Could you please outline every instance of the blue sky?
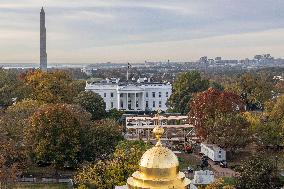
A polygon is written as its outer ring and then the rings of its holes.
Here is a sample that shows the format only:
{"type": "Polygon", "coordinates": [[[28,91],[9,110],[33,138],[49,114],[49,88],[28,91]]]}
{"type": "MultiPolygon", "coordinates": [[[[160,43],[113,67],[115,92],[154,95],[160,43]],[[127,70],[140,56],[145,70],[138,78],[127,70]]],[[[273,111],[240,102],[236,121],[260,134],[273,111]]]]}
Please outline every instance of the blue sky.
{"type": "Polygon", "coordinates": [[[204,55],[211,57],[220,56],[227,58],[242,58],[251,57],[255,54],[270,53],[277,57],[284,57],[284,0],[279,0],[0,0],[0,63],[19,63],[30,62],[35,63],[39,61],[39,11],[43,4],[46,12],[48,61],[55,63],[73,63],[116,62],[136,62],[168,60],[177,61],[186,61],[195,60],[204,55]]]}

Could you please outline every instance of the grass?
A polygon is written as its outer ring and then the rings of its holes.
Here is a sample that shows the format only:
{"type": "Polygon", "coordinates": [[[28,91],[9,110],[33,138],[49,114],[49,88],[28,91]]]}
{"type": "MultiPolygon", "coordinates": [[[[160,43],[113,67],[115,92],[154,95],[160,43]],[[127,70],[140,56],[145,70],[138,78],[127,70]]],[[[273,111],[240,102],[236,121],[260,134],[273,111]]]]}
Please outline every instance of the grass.
{"type": "Polygon", "coordinates": [[[189,166],[193,168],[194,169],[196,169],[198,164],[199,166],[200,164],[201,163],[199,159],[197,158],[192,154],[180,153],[182,154],[177,154],[179,160],[180,166],[180,170],[187,170],[187,166],[188,168],[189,166]]]}
{"type": "Polygon", "coordinates": [[[66,184],[28,184],[20,183],[22,184],[17,184],[12,186],[11,188],[14,189],[68,189],[68,185],[66,184]]]}

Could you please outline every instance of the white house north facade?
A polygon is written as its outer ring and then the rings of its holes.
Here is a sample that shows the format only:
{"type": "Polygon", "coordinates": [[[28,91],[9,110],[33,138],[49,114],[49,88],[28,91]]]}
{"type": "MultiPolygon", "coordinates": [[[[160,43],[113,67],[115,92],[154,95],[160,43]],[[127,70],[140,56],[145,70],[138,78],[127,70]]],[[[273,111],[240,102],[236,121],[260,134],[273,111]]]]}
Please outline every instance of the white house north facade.
{"type": "Polygon", "coordinates": [[[172,93],[172,87],[170,83],[150,82],[146,78],[140,79],[134,82],[120,82],[119,79],[114,78],[112,79],[107,79],[100,82],[87,82],[85,89],[87,91],[92,91],[99,94],[104,100],[106,104],[106,110],[114,109],[128,111],[155,111],[159,109],[163,111],[167,110],[166,102],[172,93]]]}

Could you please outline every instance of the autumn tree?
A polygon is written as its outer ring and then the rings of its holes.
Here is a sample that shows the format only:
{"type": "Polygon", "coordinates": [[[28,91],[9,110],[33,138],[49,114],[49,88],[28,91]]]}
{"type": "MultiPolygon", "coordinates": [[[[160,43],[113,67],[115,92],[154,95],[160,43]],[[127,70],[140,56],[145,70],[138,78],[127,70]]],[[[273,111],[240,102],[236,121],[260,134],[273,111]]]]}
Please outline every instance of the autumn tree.
{"type": "Polygon", "coordinates": [[[72,102],[73,98],[76,93],[74,93],[74,89],[71,87],[72,81],[72,79],[64,72],[59,71],[53,72],[46,72],[38,71],[39,70],[28,73],[25,79],[26,85],[32,89],[32,91],[30,97],[35,100],[42,101],[48,103],[68,103],[72,102]]]}
{"type": "Polygon", "coordinates": [[[189,113],[189,119],[191,123],[195,126],[197,134],[204,140],[220,145],[229,150],[233,150],[243,146],[247,144],[249,139],[249,125],[243,117],[238,113],[244,111],[244,104],[240,97],[233,93],[224,91],[222,92],[212,88],[211,88],[206,91],[197,95],[192,101],[190,105],[191,109],[189,113]]]}
{"type": "Polygon", "coordinates": [[[121,141],[117,146],[113,155],[112,159],[104,161],[99,161],[96,163],[88,165],[83,168],[77,173],[75,177],[75,181],[78,186],[78,189],[88,188],[99,189],[107,189],[126,184],[127,178],[135,171],[139,169],[139,162],[143,154],[150,146],[142,141],[121,141]]]}
{"type": "Polygon", "coordinates": [[[185,114],[189,111],[189,107],[188,105],[190,101],[195,93],[204,91],[204,90],[208,89],[209,85],[209,81],[207,80],[202,79],[200,73],[196,71],[190,71],[192,72],[187,72],[179,74],[177,78],[173,84],[173,92],[169,99],[168,100],[167,104],[171,111],[178,112],[184,114],[185,114]]]}
{"type": "Polygon", "coordinates": [[[281,187],[280,179],[279,178],[278,173],[276,170],[275,163],[271,160],[263,157],[266,155],[261,155],[257,156],[253,156],[248,160],[243,162],[242,166],[237,170],[240,174],[240,175],[237,180],[237,188],[246,189],[280,189],[281,187]]]}
{"type": "Polygon", "coordinates": [[[78,162],[79,155],[82,147],[81,142],[82,131],[85,127],[86,122],[89,120],[84,117],[88,117],[88,113],[83,111],[78,111],[79,107],[75,107],[70,105],[62,104],[56,104],[43,107],[33,115],[30,119],[30,127],[27,128],[26,133],[26,139],[27,143],[31,150],[31,155],[35,161],[41,161],[53,163],[57,167],[71,166],[75,166],[78,162]]]}
{"type": "Polygon", "coordinates": [[[80,93],[79,93],[77,97],[75,97],[74,102],[74,103],[78,104],[84,108],[89,112],[92,114],[92,119],[94,120],[98,120],[103,118],[106,116],[106,112],[105,110],[106,106],[104,101],[102,97],[98,94],[91,91],[84,91],[80,93]]]}
{"type": "Polygon", "coordinates": [[[20,143],[10,138],[2,127],[0,127],[0,188],[6,188],[6,186],[16,181],[16,180],[21,173],[25,166],[26,161],[27,159],[26,155],[23,150],[24,146],[20,143]]]}
{"type": "Polygon", "coordinates": [[[212,183],[206,186],[205,189],[235,189],[235,187],[231,185],[226,184],[224,180],[225,179],[220,178],[218,179],[217,179],[212,183]]]}

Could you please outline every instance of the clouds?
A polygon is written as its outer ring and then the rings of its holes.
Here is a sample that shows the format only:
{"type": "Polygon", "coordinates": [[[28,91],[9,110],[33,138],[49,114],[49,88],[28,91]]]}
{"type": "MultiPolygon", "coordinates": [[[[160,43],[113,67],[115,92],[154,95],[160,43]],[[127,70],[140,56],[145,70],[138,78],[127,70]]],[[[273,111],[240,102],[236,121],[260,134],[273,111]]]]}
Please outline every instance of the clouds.
{"type": "MultiPolygon", "coordinates": [[[[268,49],[270,53],[282,56],[279,45],[283,40],[282,34],[275,31],[281,31],[284,26],[284,2],[280,0],[209,0],[194,0],[190,1],[180,0],[80,0],[45,0],[45,6],[47,19],[48,45],[48,53],[49,61],[56,62],[71,62],[132,61],[143,62],[146,58],[159,60],[171,52],[171,59],[189,60],[196,59],[200,54],[204,55],[216,52],[215,56],[222,56],[243,57],[246,52],[256,53],[261,49],[268,49]],[[229,46],[227,36],[238,36],[239,43],[234,47],[225,48],[224,44],[229,46]],[[223,49],[223,51],[212,50],[211,45],[216,37],[220,40],[214,44],[215,49],[223,49]],[[270,33],[274,31],[273,36],[266,35],[258,39],[259,34],[266,32],[270,33]],[[198,52],[192,44],[198,45],[198,52]],[[249,34],[254,34],[249,38],[245,37],[249,34]],[[243,53],[242,48],[249,50],[243,53]],[[101,49],[107,49],[107,54],[101,49]],[[187,49],[188,54],[182,49],[187,49]],[[204,39],[208,43],[202,43],[204,39]],[[151,48],[154,52],[147,50],[151,48]]],[[[42,1],[32,0],[1,0],[0,5],[0,58],[0,62],[9,60],[23,62],[15,51],[20,52],[22,48],[28,62],[38,62],[39,24],[39,13],[42,1]]]]}

